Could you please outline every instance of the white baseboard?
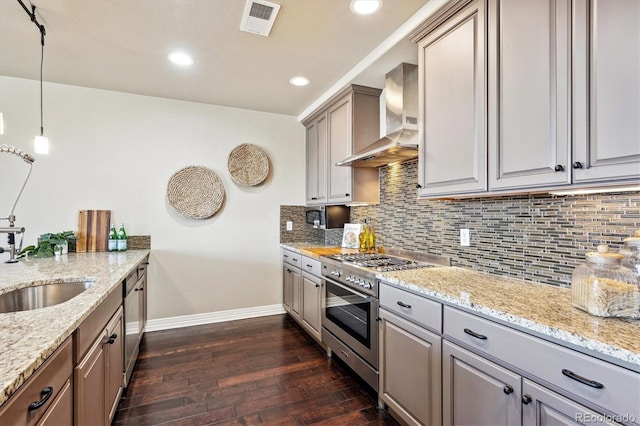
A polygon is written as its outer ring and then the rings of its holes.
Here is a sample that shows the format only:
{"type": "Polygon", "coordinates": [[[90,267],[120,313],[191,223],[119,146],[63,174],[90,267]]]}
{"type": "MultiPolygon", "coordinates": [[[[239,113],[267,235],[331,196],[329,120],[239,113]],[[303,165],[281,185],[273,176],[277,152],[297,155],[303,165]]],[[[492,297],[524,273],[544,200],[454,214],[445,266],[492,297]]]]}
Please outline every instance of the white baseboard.
{"type": "Polygon", "coordinates": [[[215,323],[234,320],[252,318],[271,315],[282,314],[286,312],[280,303],[275,305],[269,305],[215,312],[188,315],[148,320],[145,331],[148,332],[172,329],[191,326],[215,323]]]}

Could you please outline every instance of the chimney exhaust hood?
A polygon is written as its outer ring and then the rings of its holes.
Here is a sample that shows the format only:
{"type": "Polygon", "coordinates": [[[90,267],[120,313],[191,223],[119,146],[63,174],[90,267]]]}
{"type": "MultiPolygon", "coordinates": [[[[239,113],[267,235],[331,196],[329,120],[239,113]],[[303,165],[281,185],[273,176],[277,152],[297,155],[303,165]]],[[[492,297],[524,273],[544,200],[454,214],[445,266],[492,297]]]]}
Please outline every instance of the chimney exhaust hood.
{"type": "Polygon", "coordinates": [[[387,135],[369,145],[363,150],[337,163],[336,166],[368,167],[380,167],[391,163],[405,161],[416,158],[418,154],[418,127],[417,123],[418,111],[418,69],[417,65],[402,63],[386,74],[385,87],[386,121],[386,129],[387,135]]]}

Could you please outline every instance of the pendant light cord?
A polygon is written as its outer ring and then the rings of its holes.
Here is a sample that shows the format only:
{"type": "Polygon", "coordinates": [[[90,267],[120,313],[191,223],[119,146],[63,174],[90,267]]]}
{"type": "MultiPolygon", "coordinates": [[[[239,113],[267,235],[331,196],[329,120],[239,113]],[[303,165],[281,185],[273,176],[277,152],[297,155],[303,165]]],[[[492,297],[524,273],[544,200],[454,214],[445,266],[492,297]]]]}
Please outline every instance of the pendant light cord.
{"type": "Polygon", "coordinates": [[[40,75],[40,113],[41,117],[40,136],[44,136],[43,127],[43,67],[44,45],[44,31],[41,36],[41,52],[40,75]]]}

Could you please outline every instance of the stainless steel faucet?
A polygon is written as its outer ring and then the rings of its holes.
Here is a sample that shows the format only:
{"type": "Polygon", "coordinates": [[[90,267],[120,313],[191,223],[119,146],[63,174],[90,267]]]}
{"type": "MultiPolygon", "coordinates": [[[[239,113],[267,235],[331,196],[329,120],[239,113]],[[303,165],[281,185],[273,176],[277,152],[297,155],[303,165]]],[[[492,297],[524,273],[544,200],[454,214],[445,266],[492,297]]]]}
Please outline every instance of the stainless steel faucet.
{"type": "Polygon", "coordinates": [[[33,162],[35,161],[34,157],[24,152],[17,148],[2,144],[4,145],[0,145],[0,153],[7,153],[15,155],[21,158],[29,165],[29,171],[15,201],[8,217],[0,218],[0,220],[6,220],[10,223],[8,227],[0,227],[0,233],[7,233],[8,247],[0,247],[0,253],[7,251],[9,251],[9,259],[4,263],[15,263],[19,260],[16,259],[16,254],[20,252],[22,248],[23,236],[25,231],[25,227],[16,227],[14,211],[17,204],[31,174],[33,162]],[[16,249],[15,234],[21,234],[20,243],[16,249]]]}

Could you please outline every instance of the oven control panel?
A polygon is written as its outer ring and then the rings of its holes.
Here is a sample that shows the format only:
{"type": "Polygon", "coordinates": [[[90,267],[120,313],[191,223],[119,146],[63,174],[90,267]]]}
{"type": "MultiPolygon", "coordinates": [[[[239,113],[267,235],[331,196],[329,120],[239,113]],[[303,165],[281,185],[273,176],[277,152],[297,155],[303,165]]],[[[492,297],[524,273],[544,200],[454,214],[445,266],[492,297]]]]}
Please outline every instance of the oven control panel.
{"type": "Polygon", "coordinates": [[[373,282],[370,280],[356,276],[352,275],[347,275],[345,279],[348,283],[351,283],[363,288],[367,289],[371,289],[373,286],[373,282]]]}

